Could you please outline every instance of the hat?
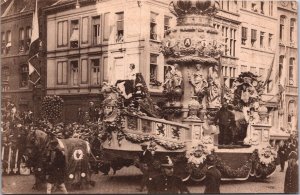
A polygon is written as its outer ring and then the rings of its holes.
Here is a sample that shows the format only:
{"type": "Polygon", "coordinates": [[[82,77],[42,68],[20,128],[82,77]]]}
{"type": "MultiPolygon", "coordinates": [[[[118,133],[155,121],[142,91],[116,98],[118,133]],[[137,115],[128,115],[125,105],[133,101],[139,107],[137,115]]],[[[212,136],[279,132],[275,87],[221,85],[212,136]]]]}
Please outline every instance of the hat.
{"type": "Polygon", "coordinates": [[[214,165],[215,163],[215,159],[214,155],[210,154],[208,156],[207,154],[206,161],[207,165],[214,165]]]}
{"type": "Polygon", "coordinates": [[[293,159],[298,160],[298,156],[296,152],[294,151],[290,152],[290,153],[288,157],[288,159],[293,159]]]}
{"type": "Polygon", "coordinates": [[[146,147],[149,146],[145,143],[142,143],[141,146],[142,147],[146,147]]]}
{"type": "Polygon", "coordinates": [[[137,87],[141,87],[144,86],[140,83],[137,83],[136,86],[137,87]]]}
{"type": "Polygon", "coordinates": [[[165,156],[161,161],[161,166],[164,167],[173,167],[173,163],[170,157],[169,156],[165,156]]]}

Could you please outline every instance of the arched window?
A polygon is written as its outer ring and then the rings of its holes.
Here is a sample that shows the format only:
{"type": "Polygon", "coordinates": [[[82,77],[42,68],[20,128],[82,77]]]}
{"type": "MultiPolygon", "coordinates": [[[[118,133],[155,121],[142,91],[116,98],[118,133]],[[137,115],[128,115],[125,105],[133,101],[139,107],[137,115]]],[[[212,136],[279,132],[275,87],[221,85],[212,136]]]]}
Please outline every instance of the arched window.
{"type": "Polygon", "coordinates": [[[282,15],[280,17],[280,33],[279,31],[280,34],[279,35],[280,41],[283,41],[284,33],[284,28],[286,16],[282,15]]]}
{"type": "Polygon", "coordinates": [[[297,19],[293,18],[290,20],[290,42],[294,42],[295,40],[295,28],[296,20],[297,19]]]}
{"type": "Polygon", "coordinates": [[[295,58],[290,58],[289,63],[289,85],[294,85],[294,66],[295,58]]]}

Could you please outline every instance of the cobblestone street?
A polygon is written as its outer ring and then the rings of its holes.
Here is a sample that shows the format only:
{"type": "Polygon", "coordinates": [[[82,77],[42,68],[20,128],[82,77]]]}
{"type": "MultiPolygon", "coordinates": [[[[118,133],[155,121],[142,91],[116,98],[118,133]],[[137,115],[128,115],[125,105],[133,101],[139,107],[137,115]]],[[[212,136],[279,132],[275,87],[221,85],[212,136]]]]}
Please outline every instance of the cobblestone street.
{"type": "MultiPolygon", "coordinates": [[[[96,193],[110,193],[114,194],[121,193],[140,193],[135,189],[139,187],[139,183],[141,179],[141,173],[137,168],[133,167],[124,168],[118,171],[116,175],[112,175],[111,171],[109,176],[105,176],[100,173],[93,176],[96,183],[95,187],[91,187],[85,190],[71,191],[69,192],[78,194],[89,193],[93,194],[96,193]]],[[[221,192],[224,193],[283,193],[283,185],[285,172],[279,172],[280,168],[277,167],[276,171],[271,177],[264,181],[223,181],[221,185],[221,192]]],[[[39,191],[33,191],[31,188],[34,183],[34,178],[31,174],[31,176],[5,176],[1,179],[3,184],[2,191],[4,193],[12,193],[14,194],[27,193],[34,194],[32,193],[40,194],[45,192],[39,191]]],[[[187,183],[188,187],[191,193],[204,193],[204,184],[187,183]]]]}

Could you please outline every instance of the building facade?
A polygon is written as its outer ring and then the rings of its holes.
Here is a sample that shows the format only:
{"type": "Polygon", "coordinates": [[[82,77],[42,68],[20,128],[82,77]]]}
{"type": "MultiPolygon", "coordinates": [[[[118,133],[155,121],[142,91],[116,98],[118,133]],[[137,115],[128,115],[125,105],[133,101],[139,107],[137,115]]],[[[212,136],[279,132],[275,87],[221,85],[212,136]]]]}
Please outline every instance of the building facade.
{"type": "Polygon", "coordinates": [[[286,130],[290,132],[297,130],[298,120],[297,122],[298,114],[298,54],[297,25],[298,21],[297,6],[297,1],[279,1],[277,8],[277,22],[278,20],[277,26],[278,40],[277,44],[278,50],[276,56],[278,73],[276,77],[279,81],[280,88],[282,89],[281,98],[281,106],[279,112],[279,129],[286,130]]]}
{"type": "MultiPolygon", "coordinates": [[[[169,6],[170,1],[156,0],[146,0],[142,1],[130,0],[66,0],[62,1],[48,1],[48,6],[43,8],[40,14],[40,33],[43,44],[41,51],[41,71],[43,75],[41,85],[45,91],[44,95],[59,95],[65,100],[64,107],[64,120],[74,122],[79,106],[86,110],[89,102],[94,101],[98,107],[100,103],[99,90],[103,82],[115,83],[116,80],[128,79],[132,73],[129,66],[135,64],[135,72],[141,72],[147,84],[152,97],[158,103],[165,101],[162,92],[167,65],[160,50],[160,45],[164,38],[165,31],[176,25],[175,16],[170,13],[169,6]]],[[[262,80],[268,80],[263,100],[269,111],[269,121],[272,126],[273,137],[287,136],[282,128],[296,129],[297,123],[298,72],[297,45],[297,7],[296,2],[260,1],[230,1],[224,0],[219,2],[220,10],[214,20],[213,25],[223,36],[226,50],[221,60],[223,76],[227,87],[231,87],[235,78],[242,72],[250,71],[260,76],[262,80]]],[[[26,18],[24,13],[19,11],[13,18],[18,18],[19,22],[6,14],[2,13],[2,85],[3,97],[10,92],[17,92],[27,93],[29,107],[31,107],[36,90],[32,90],[30,84],[28,88],[22,87],[22,77],[17,75],[22,75],[22,64],[27,64],[26,48],[18,47],[27,36],[27,24],[24,20],[31,24],[32,11],[26,18]],[[8,32],[19,32],[16,39],[8,32]],[[11,63],[19,69],[12,69],[11,63]],[[23,28],[17,24],[25,25],[23,28]],[[9,29],[12,25],[15,29],[9,29]]],[[[24,81],[26,70],[28,76],[28,69],[24,68],[24,81]]]]}
{"type": "MultiPolygon", "coordinates": [[[[27,62],[30,43],[31,42],[32,22],[32,18],[35,5],[35,0],[31,0],[27,1],[23,0],[17,1],[10,0],[1,2],[1,87],[1,91],[2,95],[1,100],[3,107],[9,100],[16,105],[19,111],[26,111],[30,110],[36,113],[40,110],[39,105],[42,96],[43,90],[41,86],[42,80],[39,83],[39,85],[34,87],[33,84],[28,81],[28,75],[29,71],[27,62]]],[[[54,1],[44,1],[39,3],[38,8],[46,6],[54,1]]],[[[40,66],[38,71],[42,71],[40,66]]],[[[45,78],[44,74],[41,78],[45,78]]],[[[40,58],[42,60],[42,53],[40,58]]]]}
{"type": "Polygon", "coordinates": [[[66,3],[58,3],[45,9],[44,11],[47,25],[47,33],[46,37],[47,51],[47,83],[46,90],[47,95],[60,95],[65,101],[65,120],[73,120],[76,116],[76,112],[79,107],[86,107],[89,101],[95,101],[99,103],[99,95],[100,85],[105,81],[110,83],[114,83],[118,80],[128,79],[130,75],[129,64],[135,64],[135,72],[141,72],[148,85],[150,92],[161,92],[162,88],[160,83],[164,80],[164,60],[162,55],[159,51],[160,43],[164,36],[164,30],[170,25],[172,16],[168,9],[168,4],[163,1],[142,1],[121,0],[117,1],[87,1],[88,3],[84,4],[85,1],[80,1],[75,10],[76,2],[68,3],[66,8],[66,3]]]}

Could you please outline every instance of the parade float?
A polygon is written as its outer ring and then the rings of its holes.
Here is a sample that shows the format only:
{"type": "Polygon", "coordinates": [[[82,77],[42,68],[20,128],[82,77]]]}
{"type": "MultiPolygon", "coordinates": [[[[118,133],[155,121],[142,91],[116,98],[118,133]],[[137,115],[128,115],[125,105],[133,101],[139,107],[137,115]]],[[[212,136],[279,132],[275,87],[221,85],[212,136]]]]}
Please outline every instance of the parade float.
{"type": "Polygon", "coordinates": [[[232,88],[224,86],[221,70],[221,58],[224,51],[224,44],[220,32],[214,28],[212,24],[214,17],[218,10],[218,3],[213,1],[171,1],[170,10],[177,18],[177,25],[173,28],[168,30],[161,46],[161,51],[165,57],[165,61],[170,67],[163,84],[163,93],[166,99],[164,106],[159,109],[153,105],[145,82],[141,74],[136,74],[136,79],[130,82],[132,86],[128,93],[132,93],[129,98],[124,98],[124,89],[117,84],[113,86],[106,83],[102,86],[101,94],[103,95],[102,110],[103,115],[102,126],[104,133],[101,137],[105,140],[102,145],[104,154],[103,158],[108,163],[117,159],[119,162],[131,160],[132,164],[138,165],[138,156],[141,151],[141,143],[148,143],[148,148],[154,155],[153,169],[159,170],[159,159],[166,155],[170,156],[175,165],[174,172],[184,180],[203,181],[207,167],[205,159],[208,154],[213,154],[216,158],[216,165],[222,175],[222,180],[246,180],[250,177],[261,178],[266,178],[273,174],[276,167],[275,163],[276,153],[269,144],[271,126],[268,123],[268,111],[261,99],[264,88],[264,82],[257,76],[250,72],[244,72],[236,79],[232,88]],[[215,116],[225,102],[230,105],[236,121],[237,141],[234,145],[218,145],[218,135],[220,130],[215,122],[215,116]],[[250,107],[254,111],[253,115],[248,115],[250,107]]]}

